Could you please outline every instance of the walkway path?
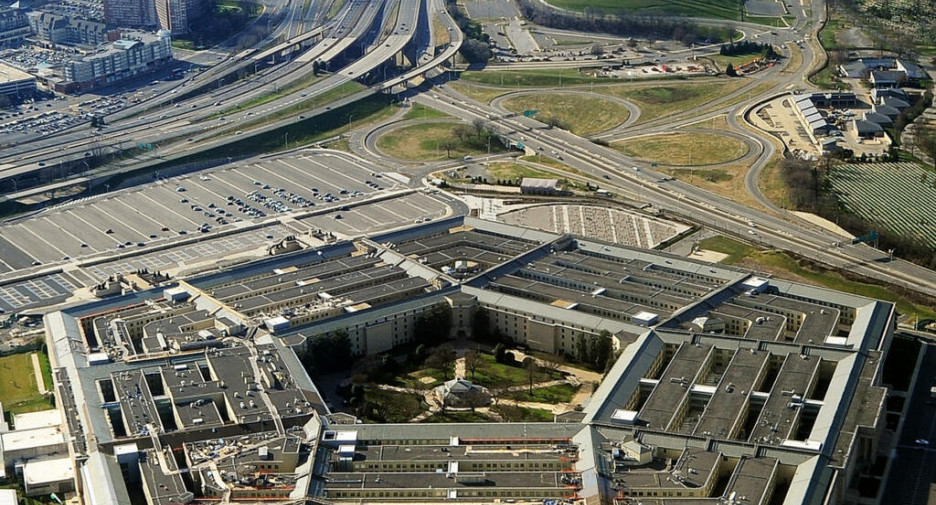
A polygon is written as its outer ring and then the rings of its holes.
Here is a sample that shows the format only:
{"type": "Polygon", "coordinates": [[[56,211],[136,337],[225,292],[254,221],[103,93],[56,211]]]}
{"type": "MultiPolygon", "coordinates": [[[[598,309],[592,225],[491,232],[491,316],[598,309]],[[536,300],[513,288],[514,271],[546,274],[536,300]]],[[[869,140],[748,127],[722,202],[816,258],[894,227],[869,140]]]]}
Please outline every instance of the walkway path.
{"type": "Polygon", "coordinates": [[[42,375],[40,361],[37,353],[32,353],[31,355],[32,361],[37,387],[40,394],[45,395],[47,392],[46,386],[42,375]]]}

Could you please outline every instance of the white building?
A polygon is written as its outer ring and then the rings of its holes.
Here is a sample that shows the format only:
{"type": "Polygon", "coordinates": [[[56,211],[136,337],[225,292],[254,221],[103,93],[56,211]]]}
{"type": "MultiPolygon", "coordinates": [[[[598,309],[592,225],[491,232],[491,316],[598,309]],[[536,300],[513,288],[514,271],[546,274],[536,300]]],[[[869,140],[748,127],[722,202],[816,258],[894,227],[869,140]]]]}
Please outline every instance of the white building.
{"type": "Polygon", "coordinates": [[[25,486],[25,495],[30,496],[48,495],[52,493],[61,494],[75,489],[74,481],[75,477],[74,461],[67,455],[56,457],[46,457],[29,460],[23,465],[23,478],[25,486]]]}
{"type": "Polygon", "coordinates": [[[55,427],[62,425],[61,413],[56,409],[50,409],[41,411],[19,414],[15,414],[13,418],[14,426],[14,430],[27,430],[40,428],[55,427]]]}
{"type": "Polygon", "coordinates": [[[35,77],[27,73],[0,62],[0,95],[6,95],[11,98],[18,97],[32,96],[37,90],[35,77]]]}
{"type": "Polygon", "coordinates": [[[128,34],[123,38],[112,43],[110,47],[102,51],[67,63],[64,69],[64,75],[66,82],[64,92],[79,92],[98,86],[108,84],[154,70],[168,63],[172,59],[171,38],[168,31],[161,30],[156,34],[137,32],[128,34]]]}

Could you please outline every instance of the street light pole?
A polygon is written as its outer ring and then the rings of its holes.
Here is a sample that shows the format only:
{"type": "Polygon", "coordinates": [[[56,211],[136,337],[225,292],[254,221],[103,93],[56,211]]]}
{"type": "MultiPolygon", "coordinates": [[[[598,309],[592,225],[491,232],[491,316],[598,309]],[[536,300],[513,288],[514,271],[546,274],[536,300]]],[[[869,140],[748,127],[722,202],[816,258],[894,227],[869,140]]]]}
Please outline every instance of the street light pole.
{"type": "Polygon", "coordinates": [[[350,135],[352,125],[352,121],[353,115],[351,114],[349,114],[348,125],[348,131],[350,135]]]}

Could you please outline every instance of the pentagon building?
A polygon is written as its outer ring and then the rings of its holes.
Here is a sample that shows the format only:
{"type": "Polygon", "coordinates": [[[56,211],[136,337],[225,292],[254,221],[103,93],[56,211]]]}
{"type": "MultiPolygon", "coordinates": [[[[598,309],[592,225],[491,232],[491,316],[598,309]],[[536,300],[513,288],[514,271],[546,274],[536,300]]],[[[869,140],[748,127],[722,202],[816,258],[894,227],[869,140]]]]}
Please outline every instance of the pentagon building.
{"type": "Polygon", "coordinates": [[[436,502],[581,501],[590,504],[811,504],[857,502],[856,480],[878,457],[886,389],[879,378],[896,320],[893,304],[793,283],[659,253],[466,218],[454,218],[259,261],[154,290],[81,304],[45,316],[68,455],[75,465],[75,489],[85,504],[229,502],[406,503],[436,502]],[[579,340],[608,331],[620,356],[581,412],[562,414],[553,423],[361,424],[348,414],[332,413],[292,349],[338,328],[348,331],[355,355],[382,353],[411,340],[418,317],[441,306],[452,312],[451,337],[471,338],[475,312],[485,310],[490,326],[519,345],[548,353],[573,354],[579,340]]]}

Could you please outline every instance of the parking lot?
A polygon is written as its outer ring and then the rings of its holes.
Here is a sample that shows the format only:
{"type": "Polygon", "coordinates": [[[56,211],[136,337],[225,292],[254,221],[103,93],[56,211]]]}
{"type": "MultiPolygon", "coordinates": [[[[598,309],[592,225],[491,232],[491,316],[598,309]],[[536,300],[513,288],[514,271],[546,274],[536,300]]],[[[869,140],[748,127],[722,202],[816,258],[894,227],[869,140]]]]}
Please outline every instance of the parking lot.
{"type": "Polygon", "coordinates": [[[266,160],[246,166],[220,169],[200,174],[162,180],[138,189],[88,199],[51,210],[0,229],[0,273],[112,251],[118,252],[160,244],[177,237],[223,230],[240,222],[260,220],[294,211],[311,210],[323,206],[344,207],[378,191],[393,189],[397,183],[377,172],[377,168],[349,156],[323,152],[306,152],[294,157],[266,160]]]}
{"type": "Polygon", "coordinates": [[[411,193],[404,196],[358,206],[340,207],[334,211],[300,219],[289,225],[297,234],[315,230],[327,230],[347,236],[359,235],[402,225],[429,221],[447,216],[449,208],[446,204],[432,196],[420,193],[411,193]]]}
{"type": "Polygon", "coordinates": [[[35,278],[25,282],[0,284],[0,310],[17,310],[64,301],[75,288],[97,284],[111,275],[143,269],[167,271],[262,249],[287,236],[322,230],[346,237],[441,218],[452,213],[446,198],[400,188],[398,178],[380,172],[381,168],[349,155],[332,151],[307,151],[296,154],[167,179],[125,191],[82,199],[0,226],[0,274],[12,275],[57,264],[66,265],[76,261],[115,256],[110,260],[83,267],[67,267],[67,272],[35,278]]]}

